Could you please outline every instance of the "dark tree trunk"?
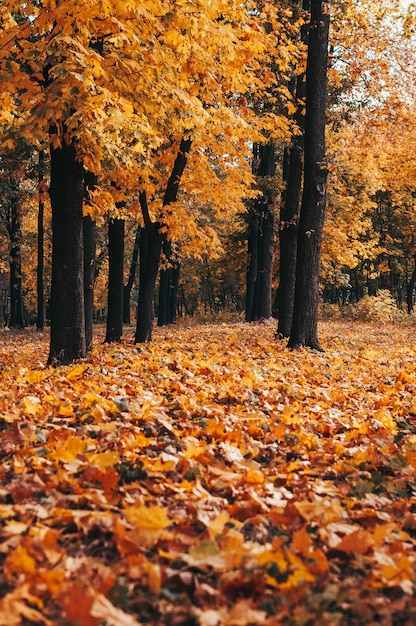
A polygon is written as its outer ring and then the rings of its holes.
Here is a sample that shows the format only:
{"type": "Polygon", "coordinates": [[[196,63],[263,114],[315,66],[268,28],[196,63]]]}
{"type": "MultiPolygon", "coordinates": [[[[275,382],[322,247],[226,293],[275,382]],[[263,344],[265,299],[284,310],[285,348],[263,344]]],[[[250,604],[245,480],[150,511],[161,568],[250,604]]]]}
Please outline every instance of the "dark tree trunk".
{"type": "MultiPolygon", "coordinates": [[[[280,278],[278,292],[278,325],[277,334],[281,337],[289,337],[292,324],[295,290],[298,226],[303,173],[304,139],[303,135],[305,122],[304,114],[305,98],[305,75],[303,71],[296,79],[295,99],[297,106],[295,121],[302,134],[294,136],[290,149],[285,149],[283,173],[285,188],[280,214],[279,238],[280,252],[280,278]]],[[[306,23],[301,30],[301,42],[306,43],[308,29],[306,23]]],[[[302,10],[307,11],[310,6],[310,0],[302,0],[302,10]]]]}
{"type": "MultiPolygon", "coordinates": [[[[250,259],[247,275],[246,304],[246,321],[253,321],[263,318],[269,318],[272,314],[272,281],[274,242],[274,225],[273,204],[274,200],[272,186],[263,183],[264,189],[261,196],[255,200],[249,214],[249,240],[248,244],[250,259]]],[[[253,171],[259,178],[272,177],[275,172],[275,155],[274,144],[270,143],[265,145],[255,144],[254,149],[253,171]]]]}
{"type": "Polygon", "coordinates": [[[20,246],[22,238],[20,216],[19,203],[17,198],[11,198],[11,210],[9,226],[8,227],[10,239],[10,304],[11,308],[10,315],[10,327],[24,328],[23,303],[22,295],[21,256],[21,248],[20,246]]]}
{"type": "Polygon", "coordinates": [[[304,185],[300,215],[297,249],[296,284],[292,326],[288,345],[292,348],[307,346],[322,351],[318,338],[319,271],[320,263],[320,253],[325,212],[327,172],[325,141],[327,69],[328,57],[328,40],[330,17],[328,11],[329,4],[316,0],[311,1],[311,18],[309,31],[308,54],[306,74],[306,104],[304,170],[304,185]]]}
{"type": "Polygon", "coordinates": [[[123,323],[128,324],[131,322],[130,309],[131,293],[136,277],[137,268],[139,256],[141,229],[138,225],[136,232],[132,256],[127,283],[125,284],[123,294],[123,323]]]}
{"type": "Polygon", "coordinates": [[[406,289],[406,296],[407,308],[408,314],[411,314],[413,310],[413,295],[416,284],[416,254],[414,258],[415,262],[415,267],[413,271],[412,275],[406,289]]]}
{"type": "Polygon", "coordinates": [[[176,321],[177,296],[180,271],[180,266],[178,262],[172,259],[172,247],[170,241],[166,240],[163,243],[163,252],[166,259],[170,266],[160,272],[159,294],[158,307],[158,326],[162,326],[175,323],[176,321]]]}
{"type": "Polygon", "coordinates": [[[109,223],[109,268],[108,291],[108,303],[107,328],[105,342],[109,343],[114,342],[121,341],[122,333],[123,309],[123,292],[124,288],[123,281],[124,251],[124,229],[125,223],[123,219],[116,219],[110,218],[109,223]]]}
{"type": "Polygon", "coordinates": [[[250,257],[246,280],[246,305],[245,320],[248,322],[258,319],[258,311],[256,307],[256,285],[258,273],[258,255],[259,223],[259,216],[257,211],[251,211],[249,218],[248,252],[250,257]]]}
{"type": "Polygon", "coordinates": [[[96,275],[96,222],[87,214],[83,219],[84,258],[84,295],[85,317],[85,324],[86,346],[87,351],[91,349],[93,341],[94,296],[94,287],[96,275]]]}
{"type": "MultiPolygon", "coordinates": [[[[84,215],[83,220],[84,261],[84,298],[85,320],[86,348],[88,352],[92,348],[93,338],[94,298],[94,288],[96,276],[96,251],[97,229],[96,224],[90,215],[84,215]]],[[[84,199],[88,204],[90,201],[90,192],[96,185],[98,180],[98,176],[88,171],[84,171],[84,199]]]]}
{"type": "Polygon", "coordinates": [[[162,236],[159,230],[159,225],[156,223],[142,230],[140,242],[140,275],[135,342],[151,342],[154,313],[153,307],[155,287],[159,266],[162,244],[162,236]]]}
{"type": "Polygon", "coordinates": [[[82,211],[84,192],[84,180],[82,164],[77,161],[75,147],[63,141],[62,146],[58,148],[51,147],[51,171],[50,194],[52,210],[52,278],[50,308],[51,314],[51,331],[48,364],[53,366],[68,364],[86,355],[84,297],[83,219],[82,211]]]}
{"type": "Polygon", "coordinates": [[[41,331],[44,329],[45,317],[44,308],[45,310],[44,297],[44,287],[43,283],[44,275],[44,201],[43,197],[44,171],[44,153],[41,149],[38,156],[38,165],[39,169],[38,176],[38,192],[39,196],[38,207],[37,234],[37,269],[36,273],[37,279],[37,309],[36,328],[41,331]]]}
{"type": "MultiPolygon", "coordinates": [[[[154,299],[155,287],[159,266],[162,244],[166,237],[160,231],[160,224],[151,222],[148,209],[146,195],[143,191],[139,197],[145,225],[142,234],[142,239],[140,247],[140,280],[135,338],[135,343],[151,341],[154,313],[154,299]]],[[[182,139],[179,148],[172,171],[167,184],[162,206],[166,206],[176,201],[182,175],[186,165],[188,156],[191,146],[191,139],[182,139]]]]}

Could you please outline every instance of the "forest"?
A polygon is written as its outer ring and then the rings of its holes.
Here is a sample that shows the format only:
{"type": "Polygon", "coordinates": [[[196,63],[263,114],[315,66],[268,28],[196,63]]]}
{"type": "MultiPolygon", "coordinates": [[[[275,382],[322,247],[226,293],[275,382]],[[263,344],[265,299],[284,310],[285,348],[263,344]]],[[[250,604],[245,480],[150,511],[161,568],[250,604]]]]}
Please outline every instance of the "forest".
{"type": "Polygon", "coordinates": [[[412,1],[222,0],[2,0],[0,39],[0,626],[131,626],[246,626],[260,624],[289,626],[410,625],[416,620],[416,422],[415,390],[416,212],[416,6],[412,1]]]}

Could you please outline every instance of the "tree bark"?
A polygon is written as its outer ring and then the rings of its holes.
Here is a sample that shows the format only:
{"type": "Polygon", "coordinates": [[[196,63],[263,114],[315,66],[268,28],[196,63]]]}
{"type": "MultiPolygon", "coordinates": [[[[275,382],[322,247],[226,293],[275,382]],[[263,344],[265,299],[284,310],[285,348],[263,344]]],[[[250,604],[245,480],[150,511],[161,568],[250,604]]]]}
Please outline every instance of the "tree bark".
{"type": "MultiPolygon", "coordinates": [[[[155,287],[159,266],[162,244],[167,237],[160,232],[161,223],[151,221],[148,208],[146,193],[142,191],[139,195],[145,226],[142,232],[142,239],[140,249],[140,280],[135,338],[135,343],[151,341],[154,314],[153,310],[155,287]]],[[[182,175],[185,168],[192,141],[188,139],[182,138],[179,148],[165,191],[163,206],[166,206],[176,201],[182,175]]]]}
{"type": "Polygon", "coordinates": [[[22,287],[21,245],[22,236],[20,216],[19,201],[17,197],[11,199],[11,206],[10,221],[8,225],[8,229],[10,238],[10,304],[11,308],[10,315],[10,327],[23,328],[24,326],[22,287]]]}
{"type": "MultiPolygon", "coordinates": [[[[94,301],[94,288],[96,276],[96,251],[97,229],[96,223],[90,215],[84,215],[83,220],[84,263],[84,298],[85,320],[86,348],[88,352],[92,347],[93,339],[94,301]]],[[[90,201],[90,193],[96,185],[98,179],[97,175],[85,170],[84,171],[84,199],[88,204],[90,201]]]]}
{"type": "Polygon", "coordinates": [[[141,229],[139,225],[136,230],[135,238],[132,256],[127,283],[125,284],[123,294],[123,323],[128,324],[131,322],[130,309],[131,293],[134,283],[136,279],[137,268],[139,256],[141,229]]]}
{"type": "Polygon", "coordinates": [[[38,207],[37,234],[37,268],[36,272],[37,282],[37,308],[36,329],[42,331],[44,328],[45,321],[44,288],[43,282],[44,276],[44,202],[43,198],[44,170],[44,151],[40,149],[38,157],[38,165],[39,169],[38,176],[38,196],[39,194],[38,207]]]}
{"type": "Polygon", "coordinates": [[[124,288],[123,281],[124,253],[124,231],[125,223],[123,219],[118,219],[110,218],[109,223],[109,270],[107,327],[105,341],[108,343],[121,341],[122,333],[123,311],[123,292],[124,288]]]}
{"type": "Polygon", "coordinates": [[[96,222],[87,214],[83,219],[84,258],[84,292],[85,324],[86,346],[87,352],[91,349],[93,341],[94,296],[94,287],[96,275],[96,222]]]}
{"type": "Polygon", "coordinates": [[[136,327],[135,338],[135,343],[151,342],[152,335],[154,312],[153,308],[155,287],[158,272],[161,253],[162,241],[163,237],[159,231],[159,223],[154,223],[143,229],[140,241],[140,277],[136,327]]]}
{"type": "Polygon", "coordinates": [[[416,254],[414,257],[415,262],[415,266],[412,275],[408,284],[407,283],[406,292],[406,297],[407,309],[409,316],[412,312],[414,307],[413,304],[413,294],[416,284],[416,254]]]}
{"type": "Polygon", "coordinates": [[[50,194],[52,210],[52,279],[50,304],[51,316],[51,331],[48,364],[55,366],[68,364],[79,358],[86,357],[84,297],[84,268],[82,212],[84,193],[84,176],[82,164],[77,160],[75,147],[63,141],[60,148],[50,147],[51,169],[50,194]]]}
{"type": "MultiPolygon", "coordinates": [[[[280,278],[278,290],[278,323],[277,334],[281,337],[289,337],[292,324],[295,290],[298,225],[302,186],[304,151],[304,134],[305,120],[304,111],[306,91],[305,71],[297,75],[295,93],[296,108],[295,118],[300,134],[294,137],[290,148],[285,150],[283,174],[283,179],[286,184],[280,214],[279,238],[280,256],[280,278]]],[[[308,29],[306,24],[302,26],[300,38],[302,43],[306,43],[308,29]]],[[[302,0],[302,12],[310,9],[310,0],[302,0]]]]}
{"type": "Polygon", "coordinates": [[[246,321],[253,321],[263,318],[269,318],[272,314],[272,281],[274,242],[274,224],[273,205],[274,199],[271,185],[264,182],[265,177],[272,177],[275,172],[275,151],[273,142],[265,145],[256,144],[254,148],[254,161],[253,170],[260,180],[260,184],[263,188],[261,196],[254,201],[249,216],[249,248],[250,260],[247,275],[246,304],[246,321]]]}
{"type": "Polygon", "coordinates": [[[178,262],[172,259],[172,247],[170,241],[166,240],[163,243],[163,252],[166,259],[169,264],[168,268],[161,270],[160,275],[159,291],[158,310],[158,326],[162,326],[175,323],[176,319],[176,304],[180,270],[180,266],[178,262]]]}
{"type": "Polygon", "coordinates": [[[306,75],[306,107],[305,128],[304,185],[300,215],[297,248],[296,283],[292,326],[288,345],[292,348],[307,346],[322,351],[318,338],[319,275],[321,244],[326,202],[327,167],[325,141],[328,40],[330,17],[328,4],[319,0],[311,0],[311,17],[309,30],[308,53],[306,75]]]}
{"type": "Polygon", "coordinates": [[[250,257],[246,280],[246,304],[245,319],[247,323],[258,319],[258,313],[256,309],[256,300],[255,296],[256,284],[258,273],[258,248],[259,216],[256,211],[252,211],[249,216],[250,221],[249,224],[248,251],[250,257]]]}

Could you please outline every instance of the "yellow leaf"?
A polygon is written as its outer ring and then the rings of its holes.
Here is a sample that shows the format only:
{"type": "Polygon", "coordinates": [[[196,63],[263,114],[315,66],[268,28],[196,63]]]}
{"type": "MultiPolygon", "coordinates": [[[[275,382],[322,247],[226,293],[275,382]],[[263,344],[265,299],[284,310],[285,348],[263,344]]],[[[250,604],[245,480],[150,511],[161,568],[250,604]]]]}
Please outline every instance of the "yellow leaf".
{"type": "Polygon", "coordinates": [[[109,451],[94,454],[88,459],[90,464],[95,466],[99,468],[100,470],[105,471],[107,468],[112,467],[119,462],[119,455],[115,452],[109,451]]]}
{"type": "Polygon", "coordinates": [[[26,396],[21,403],[21,407],[24,414],[28,416],[37,416],[41,411],[41,403],[39,398],[32,396],[26,396]]]}
{"type": "Polygon", "coordinates": [[[66,376],[67,381],[68,380],[74,380],[78,378],[80,378],[87,368],[87,366],[83,364],[79,364],[72,368],[66,376]]]}

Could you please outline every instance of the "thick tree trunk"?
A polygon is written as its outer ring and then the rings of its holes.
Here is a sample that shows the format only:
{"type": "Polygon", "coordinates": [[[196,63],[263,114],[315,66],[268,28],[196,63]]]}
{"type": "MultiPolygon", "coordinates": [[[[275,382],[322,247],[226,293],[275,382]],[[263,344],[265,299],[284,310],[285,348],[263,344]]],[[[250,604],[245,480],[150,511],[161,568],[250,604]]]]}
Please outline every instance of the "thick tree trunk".
{"type": "Polygon", "coordinates": [[[22,238],[19,207],[17,198],[11,199],[11,218],[9,226],[10,246],[10,304],[11,308],[10,315],[10,327],[24,328],[23,303],[22,295],[21,256],[21,248],[20,246],[22,238]]]}
{"type": "Polygon", "coordinates": [[[51,312],[51,331],[48,364],[54,366],[68,364],[86,355],[84,299],[84,268],[82,212],[84,194],[83,171],[82,164],[77,161],[75,147],[63,141],[62,146],[58,148],[51,147],[51,171],[50,194],[52,210],[52,278],[50,308],[51,312]]]}
{"type": "MultiPolygon", "coordinates": [[[[261,196],[255,200],[249,215],[249,241],[248,245],[250,257],[249,267],[247,273],[246,306],[246,321],[253,321],[263,318],[269,318],[272,314],[272,281],[274,242],[274,224],[273,205],[274,199],[271,185],[267,185],[263,183],[264,189],[261,196]]],[[[253,171],[259,178],[272,177],[275,172],[275,152],[273,143],[263,145],[256,144],[254,148],[254,160],[253,171]]]]}
{"type": "Polygon", "coordinates": [[[320,263],[320,253],[325,212],[327,172],[325,141],[327,66],[328,61],[329,5],[318,0],[312,0],[306,78],[305,154],[304,161],[304,185],[300,215],[297,249],[296,285],[292,326],[288,345],[292,348],[307,346],[322,351],[318,338],[319,271],[320,263]]]}
{"type": "Polygon", "coordinates": [[[135,343],[151,341],[153,324],[154,312],[153,308],[155,287],[159,266],[162,244],[162,235],[159,231],[159,225],[156,223],[142,230],[140,242],[140,278],[135,339],[135,343]]]}
{"type": "MultiPolygon", "coordinates": [[[[160,232],[160,224],[151,221],[147,204],[146,193],[142,192],[139,197],[145,225],[142,234],[142,239],[140,247],[140,280],[135,339],[136,343],[150,341],[152,336],[154,299],[155,287],[159,266],[162,244],[166,236],[160,232]]],[[[167,184],[162,206],[166,206],[176,201],[182,175],[186,165],[191,145],[191,139],[182,138],[173,168],[167,184]]]]}
{"type": "Polygon", "coordinates": [[[41,149],[38,156],[38,165],[39,169],[38,176],[38,192],[39,196],[38,207],[37,234],[37,268],[36,272],[37,282],[37,309],[36,328],[41,331],[44,329],[45,317],[44,308],[45,310],[44,299],[44,287],[43,283],[44,275],[44,202],[43,197],[44,171],[44,153],[41,149]]]}
{"type": "Polygon", "coordinates": [[[158,310],[158,326],[162,326],[175,323],[176,319],[176,305],[180,271],[180,264],[176,261],[172,260],[172,247],[170,242],[166,239],[163,243],[163,252],[166,259],[170,265],[168,268],[161,270],[160,275],[159,291],[158,310]]]}
{"type": "Polygon", "coordinates": [[[105,342],[109,343],[114,342],[121,341],[122,333],[123,309],[123,292],[124,288],[123,281],[124,253],[124,231],[125,223],[123,219],[118,219],[110,218],[108,231],[109,235],[109,266],[107,326],[105,342]]]}
{"type": "MultiPolygon", "coordinates": [[[[279,238],[280,252],[280,277],[278,291],[278,323],[277,334],[281,337],[289,337],[292,324],[295,290],[298,225],[301,196],[303,172],[304,140],[304,131],[305,119],[304,115],[305,97],[305,73],[301,72],[296,79],[295,98],[297,105],[295,120],[301,134],[294,137],[290,148],[285,151],[284,160],[283,177],[285,184],[285,189],[280,214],[279,238]]],[[[301,42],[306,43],[308,29],[306,23],[301,30],[301,42]]],[[[307,11],[310,7],[310,0],[302,0],[302,10],[307,11]]]]}
{"type": "Polygon", "coordinates": [[[136,277],[139,254],[141,230],[139,225],[136,230],[135,238],[132,256],[127,283],[124,285],[123,298],[123,323],[130,324],[131,320],[130,311],[131,293],[136,277]]]}

